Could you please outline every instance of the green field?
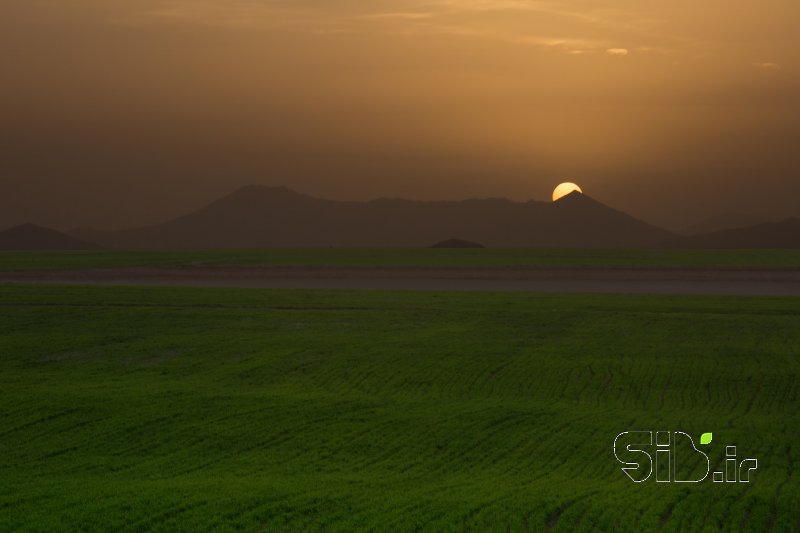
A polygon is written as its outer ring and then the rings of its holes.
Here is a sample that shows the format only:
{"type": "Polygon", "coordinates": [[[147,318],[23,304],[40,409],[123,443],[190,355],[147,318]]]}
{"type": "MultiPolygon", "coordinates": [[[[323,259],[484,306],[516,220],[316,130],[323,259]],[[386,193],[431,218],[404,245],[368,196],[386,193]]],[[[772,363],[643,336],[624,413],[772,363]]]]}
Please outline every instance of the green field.
{"type": "MultiPolygon", "coordinates": [[[[115,530],[376,531],[707,530],[800,530],[800,484],[794,469],[800,460],[800,300],[789,298],[697,297],[248,290],[172,288],[99,288],[0,285],[0,529],[110,531],[115,530]],[[712,459],[718,465],[727,443],[760,462],[750,484],[634,484],[624,476],[612,454],[613,437],[628,429],[680,429],[694,435],[713,430],[712,459]]],[[[30,263],[2,259],[23,269],[30,263]]]]}
{"type": "Polygon", "coordinates": [[[236,250],[149,252],[102,251],[94,252],[0,252],[0,272],[28,270],[138,267],[232,267],[323,266],[566,266],[613,267],[689,267],[760,268],[800,268],[800,250],[781,249],[771,250],[659,250],[637,249],[367,249],[276,249],[272,250],[236,250]]]}

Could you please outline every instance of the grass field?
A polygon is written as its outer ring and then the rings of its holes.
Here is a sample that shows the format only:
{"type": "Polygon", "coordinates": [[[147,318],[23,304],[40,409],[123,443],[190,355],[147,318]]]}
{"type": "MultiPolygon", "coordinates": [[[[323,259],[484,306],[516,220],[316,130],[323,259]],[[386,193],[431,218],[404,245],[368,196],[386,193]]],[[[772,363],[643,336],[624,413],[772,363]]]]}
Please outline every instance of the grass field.
{"type": "Polygon", "coordinates": [[[465,267],[488,266],[683,267],[768,268],[800,268],[800,250],[781,249],[771,250],[660,250],[638,249],[369,249],[276,249],[272,250],[217,250],[213,251],[137,252],[114,251],[88,252],[0,252],[0,271],[101,268],[144,267],[327,266],[460,266],[465,267]]]}
{"type": "MultiPolygon", "coordinates": [[[[698,297],[244,290],[173,288],[99,288],[0,285],[0,529],[125,531],[164,530],[454,531],[697,530],[800,530],[800,486],[794,469],[800,459],[800,300],[787,298],[698,297]],[[631,429],[680,429],[694,435],[713,430],[712,459],[718,465],[727,443],[739,446],[740,454],[760,460],[751,483],[681,485],[629,482],[612,455],[612,441],[619,432],[631,429]]],[[[25,269],[38,260],[16,262],[5,255],[3,264],[25,269]]],[[[130,256],[108,255],[109,263],[130,256]]]]}

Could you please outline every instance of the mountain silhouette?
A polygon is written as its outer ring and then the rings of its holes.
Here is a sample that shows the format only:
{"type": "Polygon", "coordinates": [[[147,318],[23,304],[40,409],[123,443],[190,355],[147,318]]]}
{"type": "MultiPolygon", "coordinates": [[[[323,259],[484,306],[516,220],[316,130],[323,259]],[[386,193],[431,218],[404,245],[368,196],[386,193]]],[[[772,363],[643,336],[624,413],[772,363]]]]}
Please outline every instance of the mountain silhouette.
{"type": "Polygon", "coordinates": [[[276,247],[425,247],[456,234],[462,239],[493,247],[636,247],[664,241],[674,237],[671,233],[638,220],[577,192],[566,196],[554,203],[533,201],[522,203],[504,199],[475,199],[459,201],[419,201],[396,199],[381,199],[365,202],[325,200],[297,193],[286,188],[250,185],[213,202],[197,211],[158,225],[94,235],[97,241],[116,248],[139,249],[263,248],[276,247]]]}
{"type": "Polygon", "coordinates": [[[26,223],[0,232],[0,250],[17,250],[21,251],[36,250],[83,250],[98,249],[98,245],[86,242],[52,229],[46,228],[30,223],[26,223]]]}
{"type": "Polygon", "coordinates": [[[675,241],[671,244],[676,247],[693,248],[722,249],[771,248],[800,248],[800,218],[790,218],[778,222],[766,223],[740,228],[724,230],[702,235],[687,237],[675,241]]]}
{"type": "Polygon", "coordinates": [[[714,216],[680,230],[679,234],[688,236],[701,235],[732,229],[740,228],[778,221],[775,218],[760,214],[728,213],[714,216]]]}

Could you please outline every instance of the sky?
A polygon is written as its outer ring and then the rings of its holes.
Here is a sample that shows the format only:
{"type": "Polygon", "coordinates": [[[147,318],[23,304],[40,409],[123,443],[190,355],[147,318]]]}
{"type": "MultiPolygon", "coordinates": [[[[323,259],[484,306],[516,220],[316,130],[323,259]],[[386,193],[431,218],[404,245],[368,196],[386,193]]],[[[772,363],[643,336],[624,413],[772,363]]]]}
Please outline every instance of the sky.
{"type": "Polygon", "coordinates": [[[722,213],[758,213],[778,217],[800,214],[797,199],[800,194],[800,3],[795,0],[670,0],[370,0],[4,0],[0,12],[0,228],[29,221],[65,229],[86,226],[109,229],[157,222],[190,211],[245,184],[283,185],[311,195],[334,199],[507,197],[516,200],[547,200],[560,181],[575,181],[589,196],[653,223],[676,229],[722,213]]]}

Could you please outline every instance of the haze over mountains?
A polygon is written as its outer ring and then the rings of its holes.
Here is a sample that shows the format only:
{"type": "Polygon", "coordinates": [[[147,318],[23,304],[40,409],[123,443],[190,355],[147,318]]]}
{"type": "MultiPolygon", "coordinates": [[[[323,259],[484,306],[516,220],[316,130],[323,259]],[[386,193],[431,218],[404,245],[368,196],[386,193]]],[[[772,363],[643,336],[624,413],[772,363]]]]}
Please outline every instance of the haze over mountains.
{"type": "MultiPolygon", "coordinates": [[[[646,223],[577,192],[568,195],[556,202],[516,202],[505,199],[475,199],[459,201],[419,201],[396,199],[380,199],[366,202],[325,200],[298,193],[285,187],[252,186],[244,187],[189,214],[155,225],[121,231],[106,232],[93,229],[74,230],[70,235],[28,224],[0,232],[0,250],[77,250],[101,247],[116,249],[216,249],[304,247],[415,247],[476,245],[494,248],[543,247],[559,248],[582,247],[755,248],[800,248],[800,220],[794,219],[710,232],[700,235],[680,236],[646,223]]],[[[710,218],[709,227],[741,222],[743,217],[720,217],[720,221],[710,218]]]]}
{"type": "Polygon", "coordinates": [[[737,248],[800,248],[800,218],[790,218],[777,222],[766,223],[740,228],[728,229],[707,234],[688,237],[676,241],[674,246],[686,248],[726,248],[730,249],[737,248]]]}
{"type": "Polygon", "coordinates": [[[475,242],[490,247],[629,247],[642,246],[673,238],[671,233],[636,219],[579,193],[571,194],[554,203],[531,201],[523,203],[502,199],[427,202],[396,199],[382,199],[366,202],[331,201],[307,196],[282,187],[247,186],[192,213],[158,225],[116,232],[91,234],[92,240],[114,248],[141,249],[261,248],[270,247],[426,247],[443,240],[454,238],[475,242]]]}
{"type": "Polygon", "coordinates": [[[677,232],[680,234],[690,236],[707,234],[722,231],[747,227],[772,222],[778,222],[777,218],[761,214],[733,213],[726,213],[707,218],[695,224],[686,227],[677,232]]]}

